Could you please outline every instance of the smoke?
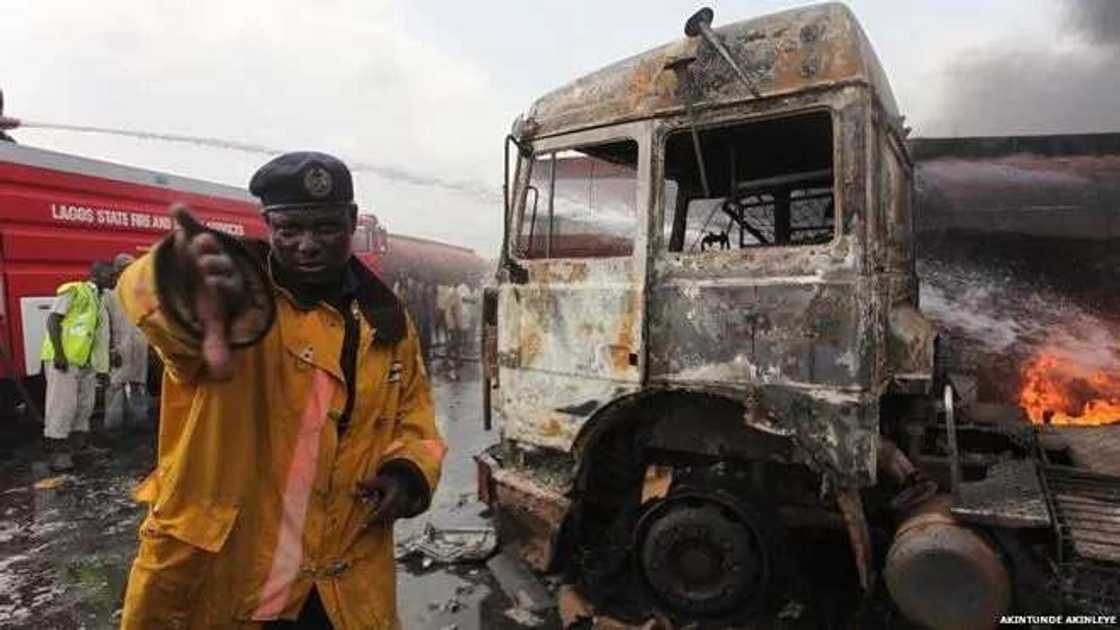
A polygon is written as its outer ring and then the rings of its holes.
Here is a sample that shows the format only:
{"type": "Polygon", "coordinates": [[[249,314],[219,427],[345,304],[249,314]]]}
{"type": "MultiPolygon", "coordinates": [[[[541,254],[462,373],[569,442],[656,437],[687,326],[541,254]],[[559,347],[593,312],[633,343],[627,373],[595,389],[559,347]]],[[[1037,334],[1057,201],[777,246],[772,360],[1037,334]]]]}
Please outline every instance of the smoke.
{"type": "Polygon", "coordinates": [[[1081,0],[1077,2],[1067,2],[1067,27],[1079,34],[1087,41],[1094,44],[1113,47],[1120,46],[1120,3],[1115,0],[1081,0]]]}
{"type": "Polygon", "coordinates": [[[977,364],[964,369],[974,369],[995,382],[1005,402],[1015,402],[1019,389],[1017,378],[1020,367],[1044,353],[1059,361],[1067,373],[1081,377],[1101,372],[1113,374],[1120,373],[1120,323],[1078,303],[1067,294],[1041,283],[1018,276],[1012,270],[979,263],[928,258],[919,262],[922,310],[943,333],[943,342],[953,351],[967,353],[977,364]]]}
{"type": "Polygon", "coordinates": [[[1015,42],[966,51],[950,62],[938,110],[921,130],[923,134],[965,136],[1118,131],[1120,127],[1120,93],[1117,89],[1117,69],[1120,65],[1120,0],[1080,0],[1061,3],[1063,14],[1053,33],[1024,38],[1015,42]]]}
{"type": "MultiPolygon", "coordinates": [[[[280,155],[286,151],[277,148],[218,138],[76,125],[37,122],[21,120],[20,127],[84,133],[105,134],[140,139],[182,143],[270,156],[280,155]]],[[[414,172],[397,166],[365,163],[358,161],[344,160],[353,172],[367,172],[391,181],[419,186],[436,188],[476,198],[481,201],[492,202],[500,199],[500,192],[478,182],[448,180],[414,172]]]]}

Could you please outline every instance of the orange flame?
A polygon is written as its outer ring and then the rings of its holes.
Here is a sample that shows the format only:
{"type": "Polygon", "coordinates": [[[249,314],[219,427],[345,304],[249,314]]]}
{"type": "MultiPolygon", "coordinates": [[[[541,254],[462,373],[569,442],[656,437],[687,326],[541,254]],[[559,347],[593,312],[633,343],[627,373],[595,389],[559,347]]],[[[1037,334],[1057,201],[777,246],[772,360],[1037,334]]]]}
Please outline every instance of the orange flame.
{"type": "Polygon", "coordinates": [[[1032,422],[1038,424],[1073,425],[1102,425],[1120,421],[1120,374],[1089,370],[1068,361],[1060,361],[1054,354],[1042,353],[1023,369],[1023,387],[1020,393],[1020,404],[1032,422]]]}

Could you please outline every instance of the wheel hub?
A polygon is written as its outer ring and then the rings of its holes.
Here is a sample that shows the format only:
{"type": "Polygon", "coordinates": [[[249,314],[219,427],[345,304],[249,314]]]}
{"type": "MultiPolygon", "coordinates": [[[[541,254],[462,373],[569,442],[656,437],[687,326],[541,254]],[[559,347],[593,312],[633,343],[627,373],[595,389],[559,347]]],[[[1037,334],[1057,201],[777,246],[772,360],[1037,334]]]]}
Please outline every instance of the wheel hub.
{"type": "Polygon", "coordinates": [[[754,529],[733,512],[715,503],[698,502],[673,505],[654,515],[641,543],[641,563],[646,579],[659,599],[674,609],[691,614],[716,615],[728,613],[748,605],[765,590],[768,572],[766,554],[754,529]]]}
{"type": "Polygon", "coordinates": [[[686,549],[681,553],[677,570],[685,582],[702,586],[710,584],[719,578],[721,559],[718,551],[707,545],[698,545],[686,549]]]}

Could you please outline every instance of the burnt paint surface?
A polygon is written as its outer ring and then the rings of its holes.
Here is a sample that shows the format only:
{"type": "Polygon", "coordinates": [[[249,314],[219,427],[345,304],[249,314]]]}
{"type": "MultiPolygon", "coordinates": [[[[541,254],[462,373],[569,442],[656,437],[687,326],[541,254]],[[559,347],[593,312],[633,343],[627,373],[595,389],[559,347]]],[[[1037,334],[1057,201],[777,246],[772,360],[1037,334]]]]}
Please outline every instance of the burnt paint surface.
{"type": "MultiPolygon", "coordinates": [[[[846,481],[862,485],[875,481],[874,442],[878,432],[877,401],[899,366],[890,362],[885,330],[892,307],[912,305],[915,295],[897,289],[911,272],[904,256],[893,270],[872,256],[883,256],[882,236],[897,204],[894,195],[909,195],[908,179],[899,155],[889,153],[901,184],[888,190],[868,189],[867,180],[876,181],[878,168],[868,169],[869,156],[883,132],[870,123],[872,110],[868,91],[850,87],[826,94],[785,99],[776,107],[827,105],[834,113],[834,182],[840,229],[832,242],[823,245],[748,249],[714,253],[656,253],[649,296],[648,333],[648,376],[650,384],[725,391],[746,403],[746,423],[793,437],[813,466],[846,481]]],[[[754,112],[734,111],[740,119],[767,112],[765,105],[756,105],[754,112]]]]}
{"type": "MultiPolygon", "coordinates": [[[[822,5],[716,29],[733,54],[759,79],[764,98],[746,102],[746,91],[707,44],[688,39],[611,66],[544,97],[532,109],[522,137],[538,151],[619,137],[621,132],[640,141],[639,207],[648,212],[630,259],[519,261],[529,281],[502,284],[499,310],[498,357],[500,380],[495,405],[506,438],[525,445],[569,451],[598,413],[615,400],[652,386],[718,392],[744,404],[746,424],[794,438],[812,465],[848,484],[874,484],[879,400],[899,373],[927,381],[932,367],[932,338],[914,317],[896,317],[896,335],[888,333],[892,312],[916,306],[910,216],[910,164],[897,135],[897,111],[873,52],[851,14],[840,5],[822,5]],[[821,108],[833,112],[834,181],[839,227],[833,242],[823,245],[756,249],[695,255],[666,253],[662,233],[661,143],[667,134],[687,127],[680,86],[665,62],[683,54],[697,57],[686,72],[699,91],[698,124],[718,124],[821,108]]],[[[521,171],[514,199],[523,203],[527,175],[521,171]]]]}
{"type": "Polygon", "coordinates": [[[857,281],[828,283],[803,277],[715,282],[677,277],[653,288],[650,322],[655,331],[650,340],[650,379],[680,384],[714,382],[732,385],[787,383],[857,391],[869,382],[867,350],[861,346],[860,293],[867,293],[869,284],[857,281]]]}
{"type": "MultiPolygon", "coordinates": [[[[895,119],[899,113],[885,75],[865,34],[849,10],[843,4],[831,3],[787,11],[714,28],[734,58],[755,81],[763,96],[776,96],[851,82],[869,85],[879,96],[887,114],[895,119]]],[[[694,84],[700,87],[700,105],[726,104],[753,97],[713,48],[699,38],[685,38],[622,61],[581,78],[537,100],[528,113],[537,134],[542,136],[629,120],[679,114],[684,106],[676,77],[666,64],[682,57],[697,57],[692,69],[694,84]]]]}
{"type": "MultiPolygon", "coordinates": [[[[640,390],[646,258],[646,234],[643,228],[635,236],[634,254],[628,257],[572,259],[537,259],[520,261],[527,272],[526,283],[503,283],[498,290],[498,363],[500,387],[495,392],[495,409],[505,438],[564,451],[570,450],[584,422],[598,409],[621,396],[640,390]]],[[[649,176],[649,124],[639,123],[577,134],[534,145],[536,152],[598,144],[625,136],[639,141],[637,207],[648,206],[646,181],[649,176]]],[[[523,191],[528,175],[523,167],[520,185],[523,191]]]]}
{"type": "MultiPolygon", "coordinates": [[[[847,483],[874,484],[878,400],[898,374],[927,381],[932,364],[932,337],[917,310],[909,216],[909,165],[882,124],[876,125],[871,91],[848,85],[829,94],[792,97],[708,114],[701,122],[724,122],[825,105],[835,113],[834,166],[839,228],[830,244],[699,253],[667,253],[661,234],[661,188],[642,177],[638,187],[652,198],[645,234],[630,259],[521,261],[528,271],[527,283],[502,285],[499,320],[499,410],[505,437],[522,443],[568,451],[589,422],[612,401],[651,386],[718,392],[745,403],[745,423],[794,438],[811,465],[847,483]],[[890,175],[880,176],[883,161],[890,161],[890,175]]],[[[642,172],[660,169],[659,139],[687,122],[677,117],[652,128],[652,154],[642,172]]],[[[608,128],[598,132],[605,138],[616,134],[608,128]]]]}
{"type": "MultiPolygon", "coordinates": [[[[529,284],[507,287],[499,303],[505,307],[499,317],[499,366],[501,387],[497,390],[503,418],[516,419],[503,425],[506,437],[566,450],[574,440],[581,422],[606,402],[638,389],[639,377],[638,367],[631,364],[631,354],[637,354],[641,287],[636,281],[630,282],[629,261],[599,262],[570,264],[596,268],[597,279],[577,273],[573,280],[554,276],[544,280],[532,272],[529,284]]],[[[555,263],[533,263],[533,269],[550,265],[555,272],[555,263]]]]}

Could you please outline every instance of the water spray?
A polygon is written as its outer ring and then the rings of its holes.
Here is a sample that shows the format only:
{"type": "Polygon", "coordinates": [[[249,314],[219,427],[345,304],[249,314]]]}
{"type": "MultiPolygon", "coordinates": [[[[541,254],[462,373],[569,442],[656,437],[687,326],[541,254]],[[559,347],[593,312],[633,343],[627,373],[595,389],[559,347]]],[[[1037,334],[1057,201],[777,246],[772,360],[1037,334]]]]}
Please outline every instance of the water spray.
{"type": "MultiPolygon", "coordinates": [[[[272,156],[283,154],[286,150],[268,146],[210,137],[91,126],[61,124],[24,120],[3,115],[3,97],[0,91],[0,131],[19,129],[37,129],[111,135],[146,140],[155,140],[189,144],[227,150],[232,150],[261,155],[272,156]]],[[[353,172],[367,172],[389,180],[418,186],[440,188],[487,202],[498,202],[501,198],[501,190],[476,182],[447,180],[410,171],[395,166],[372,164],[347,160],[348,165],[353,172]]]]}

